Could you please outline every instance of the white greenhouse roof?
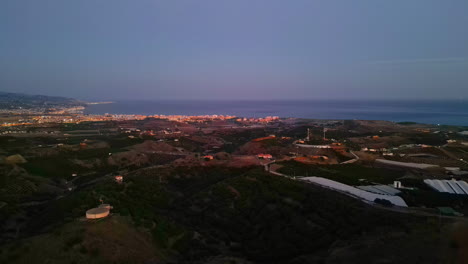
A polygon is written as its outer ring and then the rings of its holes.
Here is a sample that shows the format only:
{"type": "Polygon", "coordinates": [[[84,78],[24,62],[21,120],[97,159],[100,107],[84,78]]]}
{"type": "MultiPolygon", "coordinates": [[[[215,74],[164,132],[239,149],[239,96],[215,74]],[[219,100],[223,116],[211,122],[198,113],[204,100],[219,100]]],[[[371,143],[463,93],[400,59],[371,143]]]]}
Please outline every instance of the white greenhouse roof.
{"type": "Polygon", "coordinates": [[[468,195],[468,185],[465,181],[447,180],[433,180],[427,179],[423,181],[429,186],[439,192],[442,192],[455,194],[468,195]]]}
{"type": "Polygon", "coordinates": [[[396,195],[402,192],[394,188],[387,185],[369,185],[367,186],[357,186],[357,188],[367,191],[379,194],[388,195],[396,195]]]}
{"type": "Polygon", "coordinates": [[[373,193],[368,191],[362,190],[355,187],[338,182],[324,178],[318,177],[305,177],[300,179],[301,180],[317,184],[334,190],[339,191],[352,196],[371,202],[373,202],[377,199],[384,199],[389,201],[395,205],[403,207],[407,207],[406,203],[401,197],[397,196],[386,195],[373,193]]]}
{"type": "Polygon", "coordinates": [[[381,159],[376,159],[376,162],[381,163],[388,165],[392,165],[402,167],[412,168],[419,169],[426,169],[440,167],[437,165],[420,163],[402,162],[389,160],[381,159]]]}

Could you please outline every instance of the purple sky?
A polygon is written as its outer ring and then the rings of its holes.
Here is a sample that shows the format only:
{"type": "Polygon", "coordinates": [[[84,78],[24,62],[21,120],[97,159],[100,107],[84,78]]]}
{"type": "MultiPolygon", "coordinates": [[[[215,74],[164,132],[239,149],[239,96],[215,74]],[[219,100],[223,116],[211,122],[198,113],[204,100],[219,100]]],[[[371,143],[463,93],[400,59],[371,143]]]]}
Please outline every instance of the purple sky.
{"type": "Polygon", "coordinates": [[[372,98],[395,99],[468,98],[468,1],[464,0],[321,0],[75,0],[1,0],[0,8],[0,91],[5,91],[67,96],[83,99],[308,99],[338,98],[345,99],[361,99],[372,98]]]}

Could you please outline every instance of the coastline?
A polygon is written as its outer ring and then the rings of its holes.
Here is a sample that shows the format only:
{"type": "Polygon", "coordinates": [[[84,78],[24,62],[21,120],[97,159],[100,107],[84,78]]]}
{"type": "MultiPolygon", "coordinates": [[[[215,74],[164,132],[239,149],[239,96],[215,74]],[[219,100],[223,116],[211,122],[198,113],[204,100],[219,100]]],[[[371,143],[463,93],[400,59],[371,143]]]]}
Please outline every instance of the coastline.
{"type": "Polygon", "coordinates": [[[335,100],[273,101],[230,101],[206,100],[202,101],[196,100],[172,100],[136,101],[128,100],[126,101],[104,102],[86,105],[85,114],[123,114],[146,115],[230,115],[241,117],[255,117],[277,116],[284,118],[294,118],[336,120],[382,120],[394,122],[414,122],[422,124],[468,126],[468,104],[458,101],[352,101],[335,100]]]}
{"type": "Polygon", "coordinates": [[[113,104],[116,102],[110,101],[105,101],[101,102],[85,102],[86,105],[94,105],[109,104],[113,104]]]}

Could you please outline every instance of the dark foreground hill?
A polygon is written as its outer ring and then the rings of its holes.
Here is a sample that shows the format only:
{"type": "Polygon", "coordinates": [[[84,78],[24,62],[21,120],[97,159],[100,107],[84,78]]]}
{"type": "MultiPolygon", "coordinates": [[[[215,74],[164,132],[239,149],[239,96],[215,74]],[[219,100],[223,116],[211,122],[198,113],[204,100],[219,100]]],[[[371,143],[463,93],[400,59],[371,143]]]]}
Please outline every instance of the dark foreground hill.
{"type": "Polygon", "coordinates": [[[311,185],[284,178],[268,175],[258,168],[239,169],[192,167],[142,170],[126,177],[123,185],[108,181],[58,200],[36,211],[19,231],[26,237],[4,245],[0,255],[0,263],[412,263],[452,263],[460,245],[450,239],[449,221],[442,219],[421,218],[374,208],[344,195],[311,185]],[[86,209],[97,206],[100,198],[114,206],[112,217],[95,222],[82,220],[86,209]],[[47,258],[38,257],[42,253],[47,253],[47,258]]]}

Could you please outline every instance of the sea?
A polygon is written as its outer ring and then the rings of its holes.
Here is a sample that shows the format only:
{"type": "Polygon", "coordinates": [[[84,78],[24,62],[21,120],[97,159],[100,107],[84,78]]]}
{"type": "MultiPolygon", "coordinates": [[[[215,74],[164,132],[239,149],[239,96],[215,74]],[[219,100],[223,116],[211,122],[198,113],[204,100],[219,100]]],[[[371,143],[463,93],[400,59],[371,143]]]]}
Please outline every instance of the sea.
{"type": "Polygon", "coordinates": [[[398,122],[413,122],[431,124],[468,126],[468,101],[464,100],[440,101],[420,101],[401,100],[397,101],[385,100],[307,100],[283,101],[279,100],[271,101],[201,100],[166,100],[144,101],[117,101],[112,103],[88,105],[85,111],[86,114],[131,114],[152,115],[156,114],[171,115],[234,115],[240,117],[261,117],[272,116],[317,119],[343,120],[347,119],[368,120],[384,120],[398,122]]]}

